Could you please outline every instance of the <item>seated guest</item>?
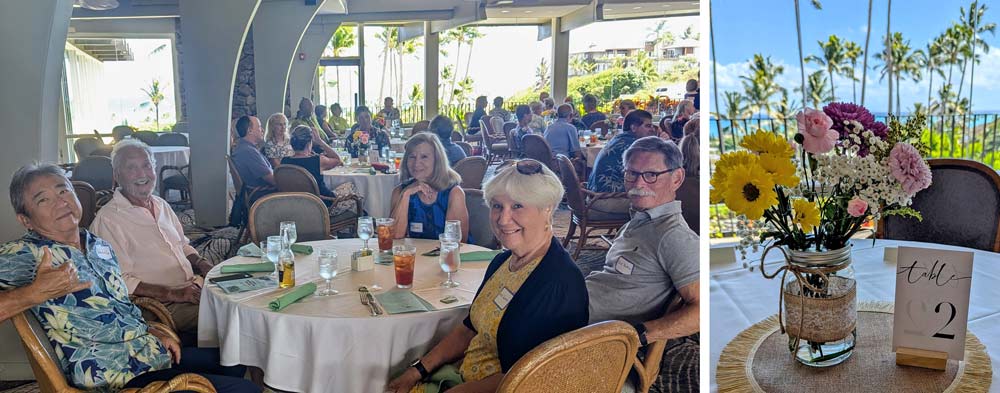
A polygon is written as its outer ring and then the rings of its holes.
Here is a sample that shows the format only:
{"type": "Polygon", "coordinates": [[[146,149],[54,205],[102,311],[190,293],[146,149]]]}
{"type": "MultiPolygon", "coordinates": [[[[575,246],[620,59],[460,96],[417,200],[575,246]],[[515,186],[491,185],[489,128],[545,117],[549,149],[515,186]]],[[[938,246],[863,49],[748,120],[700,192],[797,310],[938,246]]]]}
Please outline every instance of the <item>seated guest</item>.
{"type": "Polygon", "coordinates": [[[466,318],[426,354],[415,360],[411,366],[389,384],[387,390],[396,393],[410,392],[416,386],[416,391],[423,392],[419,382],[444,365],[462,360],[459,370],[462,382],[451,391],[476,392],[494,392],[504,376],[519,359],[536,346],[559,335],[585,326],[587,319],[587,292],[579,269],[552,233],[552,217],[563,195],[563,187],[555,174],[538,161],[522,160],[502,168],[484,185],[484,193],[490,207],[490,226],[507,251],[496,256],[489,265],[466,318]]]}
{"type": "MultiPolygon", "coordinates": [[[[91,283],[80,281],[77,271],[74,265],[66,263],[62,264],[58,267],[54,267],[49,260],[44,263],[38,263],[35,267],[36,271],[33,281],[21,287],[0,291],[0,323],[5,321],[24,311],[51,299],[56,299],[91,287],[91,283]]],[[[40,261],[44,261],[43,257],[40,261]]]]}
{"type": "Polygon", "coordinates": [[[607,116],[601,112],[597,110],[598,101],[596,96],[592,94],[586,94],[583,98],[584,109],[586,113],[581,120],[584,125],[589,129],[594,122],[607,120],[607,116]]]}
{"type": "Polygon", "coordinates": [[[686,90],[685,94],[683,98],[686,100],[692,100],[695,110],[700,110],[700,89],[698,80],[694,79],[689,79],[686,83],[686,90]]]}
{"type": "Polygon", "coordinates": [[[542,91],[539,93],[539,97],[538,102],[543,102],[545,99],[550,97],[550,94],[546,91],[542,91]]]}
{"type": "Polygon", "coordinates": [[[553,155],[561,154],[573,158],[580,154],[580,146],[578,137],[577,128],[571,124],[572,118],[572,109],[569,105],[563,104],[559,108],[556,114],[557,120],[549,126],[547,128],[544,133],[544,137],[550,145],[553,155]]]}
{"type": "Polygon", "coordinates": [[[450,167],[443,147],[435,134],[423,132],[410,137],[405,144],[405,150],[400,167],[400,176],[401,184],[394,189],[391,197],[392,205],[392,216],[395,220],[394,234],[396,238],[408,237],[413,238],[436,239],[444,232],[445,220],[461,220],[462,242],[467,242],[469,226],[469,216],[465,201],[465,193],[459,185],[462,177],[450,167]]]}
{"type": "Polygon", "coordinates": [[[357,122],[351,129],[346,138],[346,148],[353,158],[358,158],[358,147],[356,144],[355,134],[359,131],[364,134],[368,135],[368,143],[370,148],[380,152],[382,148],[391,145],[390,137],[388,133],[373,123],[371,113],[368,107],[364,106],[359,106],[355,111],[355,115],[357,122]]]}
{"type": "Polygon", "coordinates": [[[284,114],[276,113],[270,116],[267,121],[265,142],[263,148],[263,154],[268,159],[272,166],[276,166],[280,163],[281,159],[292,155],[293,153],[288,141],[288,121],[284,114]]]}
{"type": "Polygon", "coordinates": [[[673,142],[654,137],[637,139],[625,153],[625,182],[632,208],[635,212],[630,220],[619,232],[607,254],[603,269],[590,273],[586,279],[589,296],[589,314],[591,323],[610,320],[623,320],[633,325],[639,334],[641,346],[657,341],[666,341],[666,348],[658,377],[650,391],[698,391],[699,325],[699,238],[688,226],[682,216],[682,208],[698,208],[684,206],[674,198],[685,177],[680,151],[673,142]]]}
{"type": "Polygon", "coordinates": [[[579,110],[577,108],[572,97],[567,95],[564,99],[564,104],[569,104],[573,111],[573,118],[577,120],[580,118],[579,110]]]}
{"type": "Polygon", "coordinates": [[[429,131],[437,135],[443,147],[448,160],[449,166],[453,166],[462,159],[467,158],[463,149],[452,141],[452,134],[454,130],[454,124],[451,119],[443,115],[436,115],[431,121],[429,125],[429,131]]]}
{"type": "MultiPolygon", "coordinates": [[[[652,124],[652,114],[643,110],[637,110],[629,113],[624,122],[624,131],[614,136],[601,150],[595,159],[593,168],[587,183],[588,187],[591,191],[605,193],[617,193],[626,191],[623,176],[624,170],[622,157],[625,151],[637,139],[657,134],[652,124]]],[[[622,198],[609,198],[596,200],[591,207],[592,210],[606,214],[607,219],[619,219],[628,218],[629,206],[629,200],[622,198]]]]}
{"type": "Polygon", "coordinates": [[[617,124],[620,129],[623,125],[624,118],[632,111],[636,109],[636,106],[633,100],[628,99],[620,101],[618,108],[619,116],[617,120],[617,124]]]}
{"type": "Polygon", "coordinates": [[[325,141],[330,141],[331,136],[325,134],[325,133],[321,128],[315,116],[315,108],[313,102],[309,99],[304,97],[300,100],[298,112],[290,124],[290,128],[294,128],[300,125],[305,125],[317,129],[321,134],[325,141]]]}
{"type": "Polygon", "coordinates": [[[467,134],[474,135],[480,133],[480,121],[486,114],[485,110],[488,104],[486,96],[478,96],[475,103],[476,108],[471,117],[467,129],[467,134]]]}
{"type": "Polygon", "coordinates": [[[529,103],[529,107],[532,114],[530,122],[529,120],[529,125],[531,129],[538,133],[543,133],[545,130],[547,125],[546,125],[544,116],[542,116],[542,112],[544,105],[540,102],[536,102],[529,103]]]}
{"type": "Polygon", "coordinates": [[[510,120],[510,112],[503,108],[503,104],[504,100],[501,96],[496,96],[493,101],[494,108],[489,112],[489,117],[497,116],[501,117],[505,121],[510,120]]]}
{"type": "MultiPolygon", "coordinates": [[[[699,134],[696,129],[695,132],[688,133],[681,139],[680,148],[683,158],[683,165],[686,177],[699,177],[700,171],[700,155],[699,151],[700,139],[699,134]]],[[[686,132],[688,127],[684,127],[686,132]]]]}
{"type": "Polygon", "coordinates": [[[685,99],[680,101],[677,106],[671,125],[670,135],[673,139],[678,140],[684,136],[684,126],[696,112],[693,101],[685,99]]]}
{"type": "Polygon", "coordinates": [[[510,130],[513,134],[512,138],[513,146],[511,146],[512,151],[523,151],[523,144],[522,140],[524,136],[528,134],[537,133],[531,128],[529,123],[532,118],[532,114],[528,105],[518,105],[515,109],[515,115],[518,123],[516,128],[510,130]]]}
{"type": "Polygon", "coordinates": [[[334,103],[330,108],[331,115],[328,121],[333,131],[338,134],[342,134],[348,130],[350,126],[347,119],[343,117],[343,112],[342,108],[339,103],[334,103]]]}
{"type": "Polygon", "coordinates": [[[394,107],[394,101],[392,97],[384,97],[384,105],[383,109],[379,112],[378,116],[381,116],[385,121],[385,126],[391,126],[393,120],[400,120],[400,113],[398,109],[394,107]]]}
{"type": "Polygon", "coordinates": [[[317,123],[320,129],[318,130],[322,135],[326,135],[330,141],[338,138],[338,134],[334,131],[332,127],[329,123],[327,119],[327,110],[326,106],[322,105],[316,105],[314,110],[317,123]]]}
{"type": "Polygon", "coordinates": [[[231,157],[238,173],[244,184],[248,189],[257,189],[249,197],[251,204],[261,197],[276,191],[272,167],[262,154],[258,146],[262,143],[264,136],[259,120],[252,116],[241,116],[236,123],[236,130],[239,137],[236,147],[232,150],[231,157]]]}
{"type": "Polygon", "coordinates": [[[214,267],[192,247],[177,216],[165,200],[152,194],[156,187],[157,175],[154,171],[155,160],[149,147],[139,140],[125,140],[115,145],[112,155],[112,164],[115,182],[119,185],[110,202],[98,211],[91,226],[92,233],[109,242],[115,252],[129,294],[152,298],[162,302],[171,313],[177,329],[186,344],[196,342],[200,297],[205,275],[214,267]]]}
{"type": "Polygon", "coordinates": [[[556,111],[555,102],[550,96],[541,101],[544,106],[542,113],[543,117],[551,117],[556,115],[556,111]]]}
{"type": "MultiPolygon", "coordinates": [[[[128,285],[119,268],[120,264],[110,243],[78,227],[82,212],[81,206],[65,173],[54,164],[22,166],[14,175],[9,188],[11,201],[19,221],[28,231],[20,239],[0,245],[0,289],[10,291],[29,286],[48,269],[69,265],[76,267],[79,279],[91,284],[65,296],[49,299],[31,307],[31,312],[45,331],[55,352],[57,363],[70,384],[80,389],[104,391],[143,386],[154,381],[164,381],[186,372],[195,372],[207,378],[218,392],[260,392],[260,388],[241,377],[245,371],[243,366],[220,367],[218,350],[206,348],[183,348],[164,331],[148,326],[142,317],[140,309],[130,301],[128,285]]],[[[75,289],[81,287],[76,282],[68,284],[75,289]]]]}
{"type": "Polygon", "coordinates": [[[321,172],[342,165],[341,161],[328,145],[324,143],[315,130],[305,126],[298,126],[293,130],[291,138],[291,146],[294,151],[293,155],[282,160],[281,164],[295,165],[306,169],[313,177],[316,181],[321,195],[328,197],[335,197],[334,193],[327,188],[321,172]],[[328,155],[320,155],[313,153],[313,147],[316,142],[320,144],[324,150],[331,150],[328,155]]]}

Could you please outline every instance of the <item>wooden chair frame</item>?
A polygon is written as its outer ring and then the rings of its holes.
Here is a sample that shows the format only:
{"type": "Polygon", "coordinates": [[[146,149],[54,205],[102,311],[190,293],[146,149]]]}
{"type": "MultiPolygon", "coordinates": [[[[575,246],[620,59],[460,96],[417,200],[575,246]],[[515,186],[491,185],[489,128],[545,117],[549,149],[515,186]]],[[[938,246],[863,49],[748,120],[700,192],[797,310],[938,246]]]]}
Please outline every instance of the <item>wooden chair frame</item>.
{"type": "Polygon", "coordinates": [[[566,190],[566,198],[570,207],[571,213],[570,225],[562,243],[565,248],[573,239],[577,239],[577,246],[573,253],[573,260],[577,259],[582,249],[605,249],[603,248],[587,247],[587,240],[594,237],[591,233],[596,230],[607,230],[608,235],[615,232],[628,222],[627,218],[619,220],[591,220],[590,215],[590,210],[597,201],[616,198],[625,198],[625,193],[598,193],[586,189],[586,183],[579,182],[572,162],[569,158],[563,155],[558,155],[556,159],[560,168],[560,178],[566,190]],[[572,196],[573,188],[577,189],[577,194],[572,196]],[[576,235],[577,226],[580,230],[580,234],[576,235]],[[577,182],[574,188],[570,182],[577,182]]]}
{"type": "MultiPolygon", "coordinates": [[[[278,191],[286,193],[291,192],[308,192],[316,196],[323,201],[327,201],[331,202],[331,206],[335,206],[339,203],[347,201],[353,201],[356,205],[356,211],[359,217],[363,216],[363,197],[356,195],[343,195],[336,197],[327,197],[320,194],[316,180],[308,171],[301,167],[294,165],[282,164],[274,169],[275,180],[278,185],[278,191]],[[278,181],[279,173],[286,171],[292,172],[301,177],[308,180],[311,185],[311,190],[307,191],[301,190],[297,190],[283,189],[281,181],[278,181]]],[[[336,233],[343,229],[356,227],[357,223],[357,217],[348,220],[344,220],[336,222],[330,222],[330,233],[336,233]]]]}
{"type": "MultiPolygon", "coordinates": [[[[277,192],[262,197],[254,203],[249,212],[247,228],[249,228],[250,238],[255,244],[259,244],[263,240],[258,237],[254,223],[258,209],[267,202],[273,199],[292,197],[300,197],[308,199],[312,199],[317,203],[326,206],[319,197],[310,193],[300,192],[277,192]]],[[[331,238],[330,223],[330,216],[327,214],[322,217],[324,229],[324,238],[328,239],[331,238]]]]}

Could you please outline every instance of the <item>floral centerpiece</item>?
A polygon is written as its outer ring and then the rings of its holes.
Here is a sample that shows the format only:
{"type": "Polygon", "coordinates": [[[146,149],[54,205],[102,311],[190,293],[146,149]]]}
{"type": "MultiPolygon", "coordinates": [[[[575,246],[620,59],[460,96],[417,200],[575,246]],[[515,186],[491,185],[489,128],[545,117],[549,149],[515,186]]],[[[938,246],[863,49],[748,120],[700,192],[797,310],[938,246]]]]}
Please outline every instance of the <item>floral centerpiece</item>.
{"type": "Polygon", "coordinates": [[[386,126],[386,120],[384,114],[380,111],[375,117],[372,122],[375,126],[376,124],[378,128],[385,128],[386,126]]]}
{"type": "Polygon", "coordinates": [[[361,164],[367,164],[370,146],[369,143],[369,134],[360,130],[356,130],[352,136],[352,142],[354,149],[361,164]]]}
{"type": "Polygon", "coordinates": [[[721,155],[711,179],[710,202],[723,204],[741,216],[740,250],[745,254],[747,248],[769,243],[764,255],[775,247],[785,254],[786,264],[772,275],[761,269],[766,278],[772,278],[782,273],[782,295],[784,306],[782,329],[789,334],[789,348],[800,362],[815,366],[829,366],[847,360],[854,348],[856,313],[855,289],[849,242],[865,222],[889,215],[900,215],[921,219],[920,213],[909,207],[915,194],[931,185],[931,172],[923,157],[927,147],[918,141],[926,118],[918,114],[903,124],[891,115],[887,124],[877,121],[866,108],[850,103],[832,103],[820,110],[806,108],[796,116],[798,131],[792,144],[776,133],[760,130],[743,138],[739,145],[746,149],[721,155]],[[789,275],[793,281],[784,283],[789,275]]]}

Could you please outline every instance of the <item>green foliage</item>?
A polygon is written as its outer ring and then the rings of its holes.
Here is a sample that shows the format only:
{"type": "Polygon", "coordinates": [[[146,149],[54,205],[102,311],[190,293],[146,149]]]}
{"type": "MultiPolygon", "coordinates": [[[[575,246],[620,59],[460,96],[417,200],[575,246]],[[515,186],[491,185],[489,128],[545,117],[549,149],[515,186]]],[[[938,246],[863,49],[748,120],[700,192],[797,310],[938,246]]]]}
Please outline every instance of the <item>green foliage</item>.
{"type": "Polygon", "coordinates": [[[624,68],[625,69],[613,68],[595,74],[578,77],[570,79],[568,83],[568,90],[576,93],[581,96],[588,93],[597,95],[600,101],[612,101],[620,96],[625,95],[633,94],[639,91],[646,83],[649,79],[647,75],[634,67],[624,68]]]}
{"type": "Polygon", "coordinates": [[[882,212],[882,216],[894,216],[914,218],[918,220],[918,221],[922,221],[922,215],[917,211],[909,207],[897,207],[899,208],[887,209],[882,212]]]}

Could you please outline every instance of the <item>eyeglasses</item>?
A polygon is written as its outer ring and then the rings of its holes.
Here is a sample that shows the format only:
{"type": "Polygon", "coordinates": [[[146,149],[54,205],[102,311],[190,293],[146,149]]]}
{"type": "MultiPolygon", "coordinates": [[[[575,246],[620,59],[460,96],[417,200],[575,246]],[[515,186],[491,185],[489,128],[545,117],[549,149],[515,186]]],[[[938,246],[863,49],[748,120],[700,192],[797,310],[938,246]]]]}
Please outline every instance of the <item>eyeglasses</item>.
{"type": "Polygon", "coordinates": [[[623,171],[624,175],[624,182],[636,182],[640,176],[647,183],[652,184],[656,182],[659,176],[676,170],[680,168],[674,168],[666,170],[657,172],[651,171],[643,172],[639,172],[626,169],[623,171]]]}
{"type": "Polygon", "coordinates": [[[541,173],[543,169],[541,162],[533,159],[522,159],[520,160],[509,160],[500,165],[497,170],[498,172],[505,168],[513,165],[521,175],[531,175],[541,173]]]}

